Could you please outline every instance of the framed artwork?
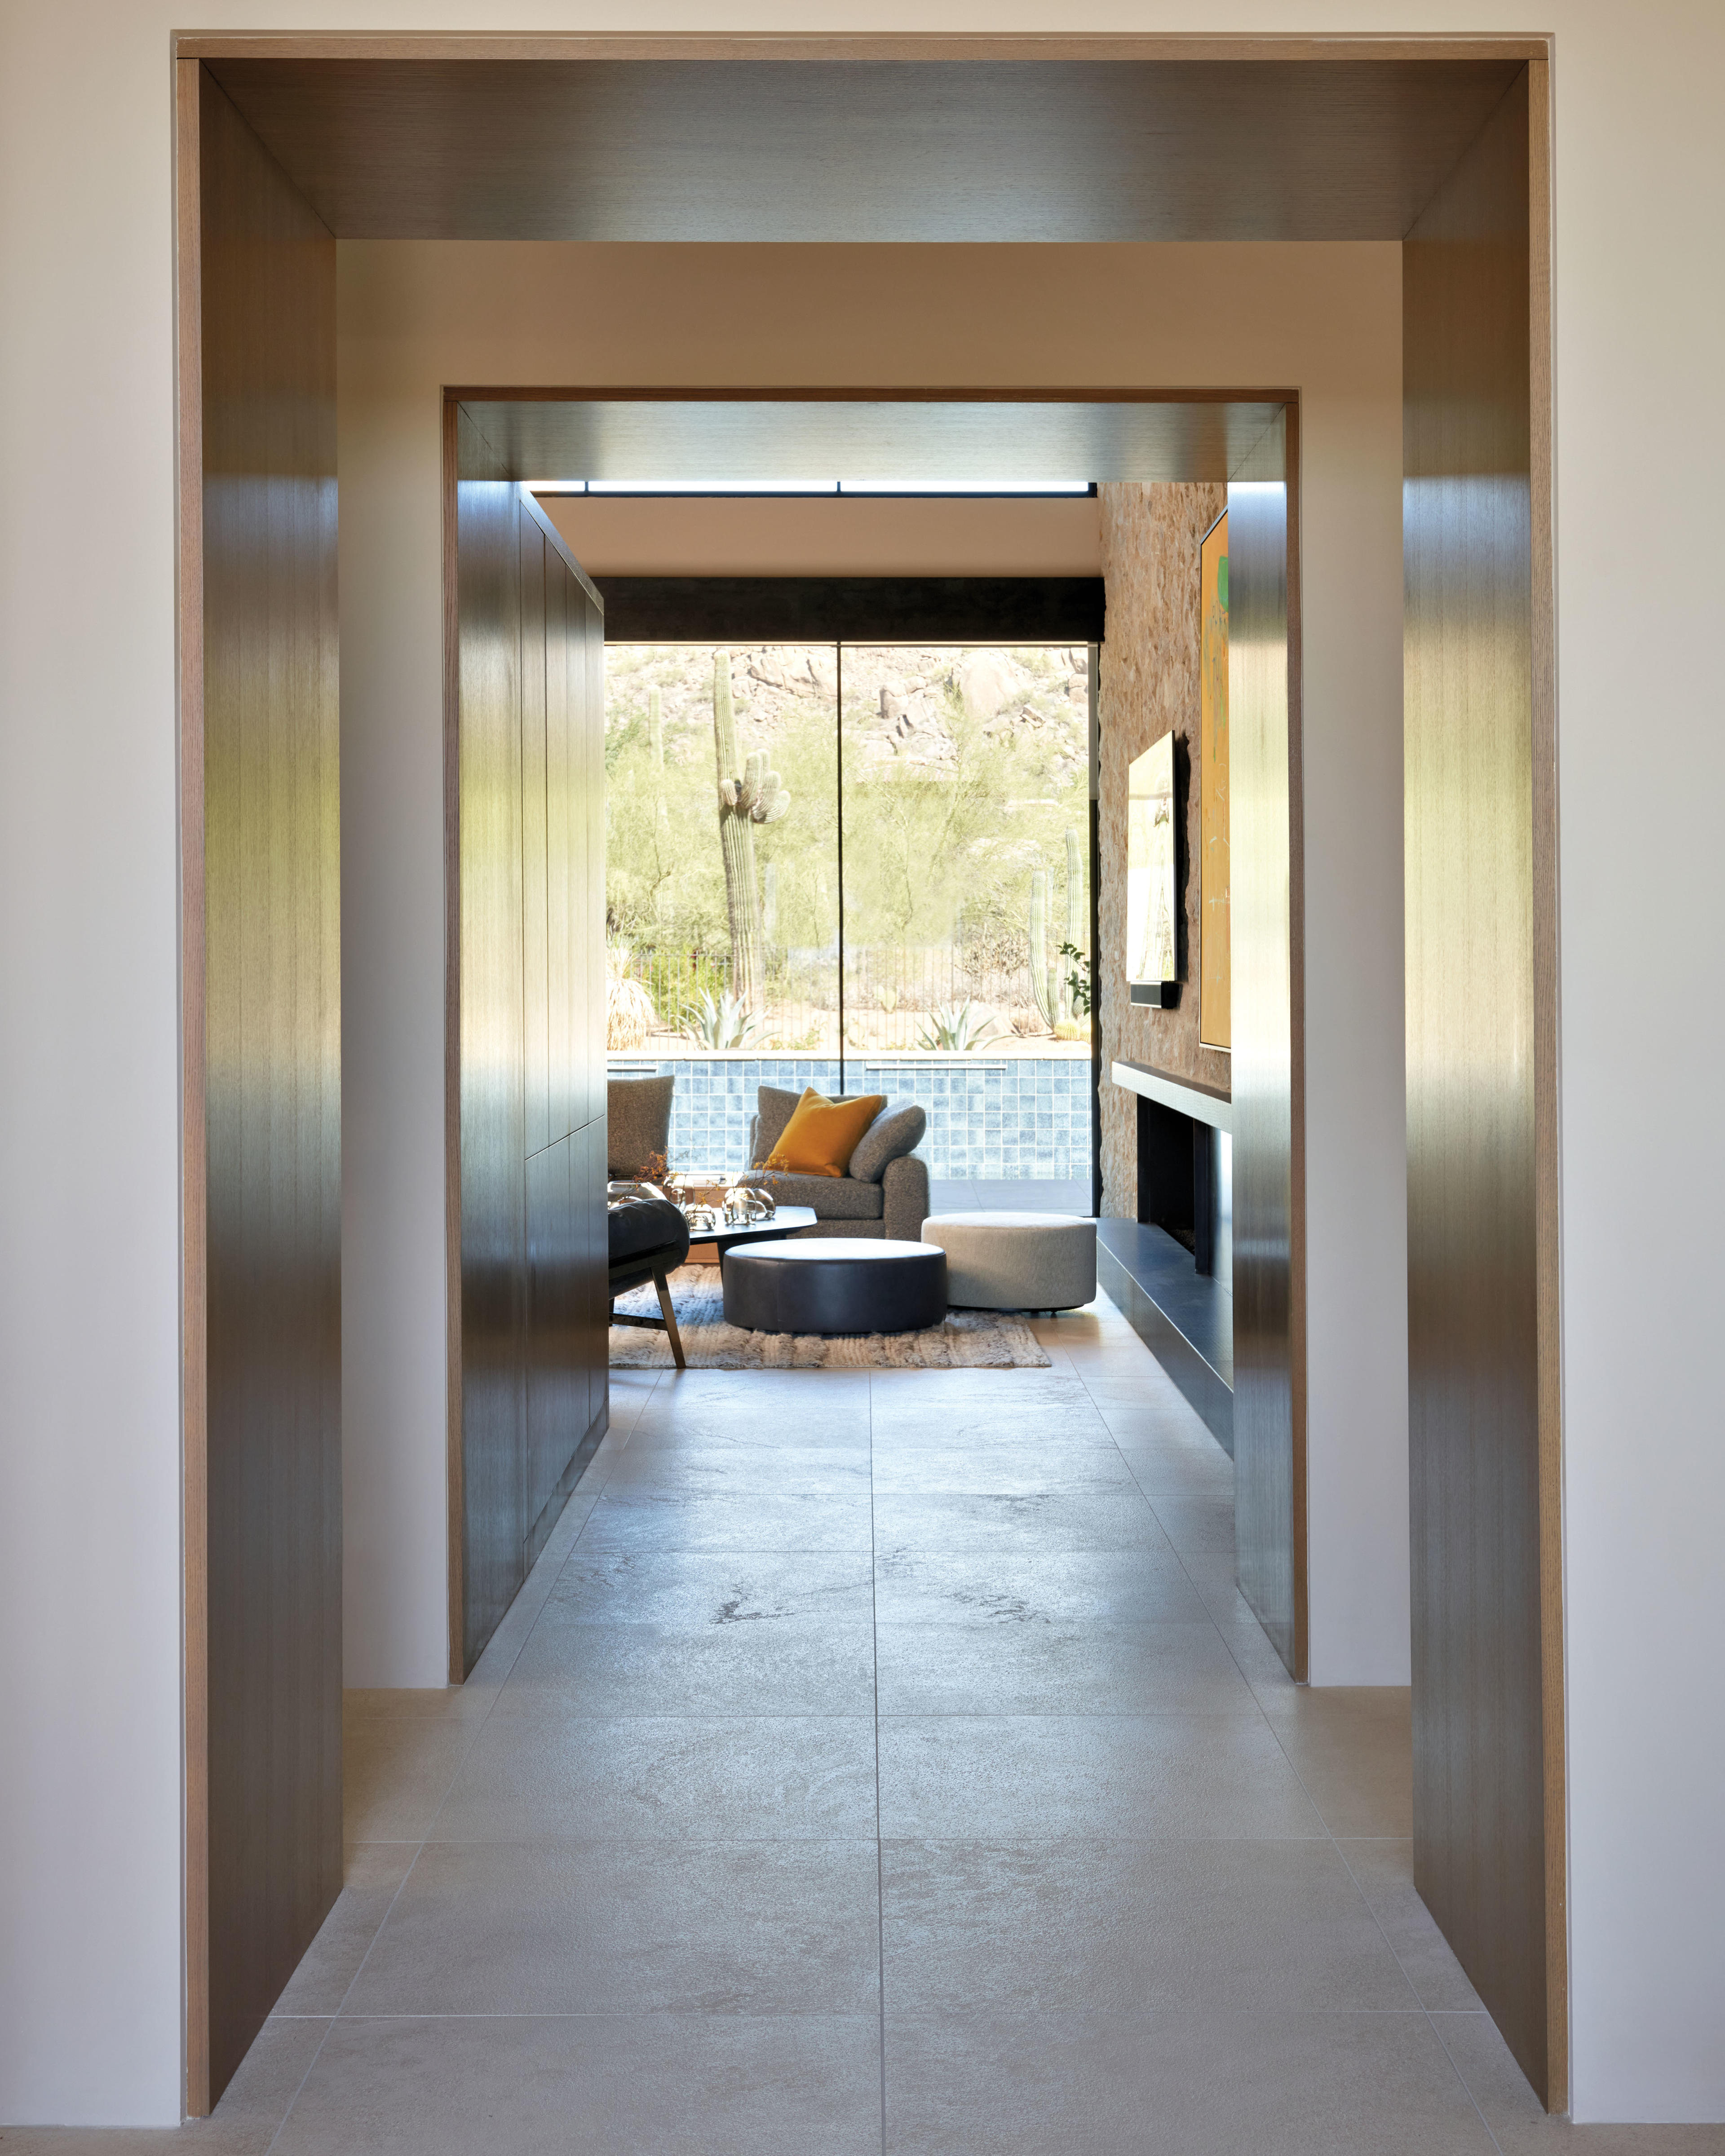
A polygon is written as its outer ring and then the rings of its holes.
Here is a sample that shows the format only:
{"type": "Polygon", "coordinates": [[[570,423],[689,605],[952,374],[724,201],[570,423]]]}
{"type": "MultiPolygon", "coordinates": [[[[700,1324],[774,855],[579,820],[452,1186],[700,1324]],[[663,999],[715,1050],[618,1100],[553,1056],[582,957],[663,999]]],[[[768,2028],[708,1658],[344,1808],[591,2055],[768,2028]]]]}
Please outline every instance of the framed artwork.
{"type": "Polygon", "coordinates": [[[1200,542],[1200,950],[1199,1038],[1202,1045],[1224,1050],[1231,1049],[1230,832],[1228,617],[1229,613],[1228,518],[1225,511],[1200,542]]]}
{"type": "Polygon", "coordinates": [[[1133,1001],[1161,1004],[1174,1000],[1167,993],[1178,980],[1178,887],[1174,736],[1169,732],[1128,766],[1127,912],[1128,978],[1133,1001]],[[1154,995],[1138,993],[1147,987],[1157,990],[1154,995]]]}

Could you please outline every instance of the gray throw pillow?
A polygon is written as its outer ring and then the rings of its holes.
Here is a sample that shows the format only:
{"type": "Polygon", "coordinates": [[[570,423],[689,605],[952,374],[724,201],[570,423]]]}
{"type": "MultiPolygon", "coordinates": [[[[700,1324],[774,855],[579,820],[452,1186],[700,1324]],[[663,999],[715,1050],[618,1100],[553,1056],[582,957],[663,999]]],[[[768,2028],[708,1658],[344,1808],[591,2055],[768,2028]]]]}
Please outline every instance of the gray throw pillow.
{"type": "Polygon", "coordinates": [[[609,1174],[614,1178],[634,1178],[654,1157],[665,1155],[668,1149],[668,1132],[675,1080],[675,1074],[634,1080],[612,1078],[608,1082],[607,1154],[609,1174]]]}
{"type": "Polygon", "coordinates": [[[759,1086],[757,1098],[757,1125],[752,1165],[763,1166],[779,1139],[802,1096],[800,1091],[792,1091],[762,1084],[759,1086]]]}
{"type": "Polygon", "coordinates": [[[849,1174],[860,1180],[879,1183],[891,1161],[910,1154],[922,1138],[927,1125],[925,1109],[911,1101],[890,1101],[859,1142],[850,1158],[849,1174]]]}
{"type": "MultiPolygon", "coordinates": [[[[793,1114],[803,1097],[803,1090],[789,1091],[762,1084],[758,1087],[757,1125],[751,1166],[763,1167],[776,1147],[793,1114]]],[[[830,1097],[835,1103],[847,1101],[859,1096],[844,1095],[830,1097]]]]}

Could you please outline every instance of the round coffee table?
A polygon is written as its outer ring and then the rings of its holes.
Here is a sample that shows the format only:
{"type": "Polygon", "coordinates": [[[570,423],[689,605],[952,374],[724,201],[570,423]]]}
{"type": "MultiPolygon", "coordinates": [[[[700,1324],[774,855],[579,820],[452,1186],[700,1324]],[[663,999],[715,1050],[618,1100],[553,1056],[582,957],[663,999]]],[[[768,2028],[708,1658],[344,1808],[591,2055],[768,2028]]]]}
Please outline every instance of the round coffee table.
{"type": "Polygon", "coordinates": [[[947,1312],[947,1261],[944,1251],[931,1245],[879,1239],[826,1237],[797,1242],[768,1242],[732,1251],[722,1267],[726,1322],[751,1331],[793,1334],[859,1334],[917,1331],[941,1322],[947,1312]]]}

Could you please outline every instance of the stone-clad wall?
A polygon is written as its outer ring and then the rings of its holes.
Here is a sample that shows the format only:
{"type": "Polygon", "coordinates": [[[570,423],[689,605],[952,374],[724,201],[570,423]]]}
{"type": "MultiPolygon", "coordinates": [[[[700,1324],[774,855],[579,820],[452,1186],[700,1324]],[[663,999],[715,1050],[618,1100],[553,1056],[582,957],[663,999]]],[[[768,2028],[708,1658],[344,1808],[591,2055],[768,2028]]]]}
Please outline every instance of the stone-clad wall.
{"type": "Polygon", "coordinates": [[[1111,483],[1101,486],[1102,563],[1106,588],[1106,629],[1100,673],[1100,931],[1103,1062],[1101,1107],[1105,1215],[1137,1217],[1136,1100],[1110,1083],[1107,1072],[1114,1058],[1139,1061],[1222,1091],[1230,1089],[1229,1054],[1199,1047],[1197,956],[1199,929],[1199,542],[1226,505],[1226,489],[1220,485],[1111,483]],[[1132,761],[1170,729],[1182,736],[1192,761],[1189,806],[1188,976],[1177,1009],[1132,1007],[1127,999],[1123,905],[1126,887],[1127,770],[1132,761]]]}

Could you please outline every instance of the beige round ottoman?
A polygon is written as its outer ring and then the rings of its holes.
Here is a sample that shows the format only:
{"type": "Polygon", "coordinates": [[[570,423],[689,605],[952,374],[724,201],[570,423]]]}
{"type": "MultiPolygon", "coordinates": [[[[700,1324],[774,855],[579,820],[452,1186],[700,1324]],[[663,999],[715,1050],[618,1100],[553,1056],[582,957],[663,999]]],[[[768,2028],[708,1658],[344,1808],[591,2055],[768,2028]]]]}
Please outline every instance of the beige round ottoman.
{"type": "Polygon", "coordinates": [[[932,1215],[922,1224],[922,1238],[947,1251],[948,1303],[953,1306],[1009,1310],[1062,1310],[1088,1304],[1096,1294],[1096,1224],[1093,1219],[1052,1213],[976,1211],[932,1215]]]}

